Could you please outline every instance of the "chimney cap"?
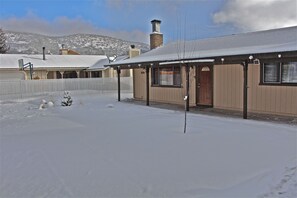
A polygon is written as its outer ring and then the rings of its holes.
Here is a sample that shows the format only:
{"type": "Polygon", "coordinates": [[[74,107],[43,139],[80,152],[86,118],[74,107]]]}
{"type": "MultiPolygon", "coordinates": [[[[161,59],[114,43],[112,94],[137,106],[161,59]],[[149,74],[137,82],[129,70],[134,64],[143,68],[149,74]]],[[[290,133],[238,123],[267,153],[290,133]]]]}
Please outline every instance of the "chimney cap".
{"type": "Polygon", "coordinates": [[[161,20],[155,19],[154,19],[150,22],[153,23],[161,23],[161,20]]]}

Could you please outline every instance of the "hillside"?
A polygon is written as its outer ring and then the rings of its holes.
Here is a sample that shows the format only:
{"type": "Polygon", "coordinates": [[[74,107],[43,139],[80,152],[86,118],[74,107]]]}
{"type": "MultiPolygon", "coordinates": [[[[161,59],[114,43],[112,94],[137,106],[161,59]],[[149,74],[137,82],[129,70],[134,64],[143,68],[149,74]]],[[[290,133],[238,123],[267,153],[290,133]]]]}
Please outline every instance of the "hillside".
{"type": "Polygon", "coordinates": [[[41,35],[37,34],[29,33],[6,31],[6,35],[8,44],[10,45],[10,50],[6,53],[13,54],[38,54],[42,53],[42,47],[45,46],[47,53],[55,54],[59,54],[59,50],[62,46],[63,43],[66,48],[74,50],[81,54],[90,55],[100,55],[105,54],[112,55],[116,54],[119,55],[123,55],[127,54],[130,45],[134,44],[136,48],[140,48],[142,52],[149,51],[149,45],[144,43],[140,43],[128,41],[123,40],[106,36],[99,35],[83,34],[77,34],[66,36],[60,36],[58,37],[41,35]]]}

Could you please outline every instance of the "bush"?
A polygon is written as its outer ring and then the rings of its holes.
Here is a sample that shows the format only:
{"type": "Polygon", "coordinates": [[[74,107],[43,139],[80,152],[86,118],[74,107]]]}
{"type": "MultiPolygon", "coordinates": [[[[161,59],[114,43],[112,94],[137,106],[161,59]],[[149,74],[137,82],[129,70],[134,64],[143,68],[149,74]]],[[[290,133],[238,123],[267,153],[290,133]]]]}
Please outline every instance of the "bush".
{"type": "Polygon", "coordinates": [[[64,106],[71,106],[73,101],[72,100],[72,99],[68,91],[65,91],[64,94],[63,101],[62,99],[61,105],[64,106]]]}

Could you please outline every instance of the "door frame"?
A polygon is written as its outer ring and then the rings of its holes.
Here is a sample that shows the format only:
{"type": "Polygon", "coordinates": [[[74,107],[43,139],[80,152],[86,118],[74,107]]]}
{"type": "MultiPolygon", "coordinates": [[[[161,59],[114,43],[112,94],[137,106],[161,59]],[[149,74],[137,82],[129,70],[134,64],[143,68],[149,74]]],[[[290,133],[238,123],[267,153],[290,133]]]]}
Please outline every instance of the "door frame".
{"type": "Polygon", "coordinates": [[[195,82],[196,89],[195,87],[196,95],[196,106],[202,106],[209,107],[213,107],[214,95],[214,65],[212,64],[200,64],[202,65],[197,65],[195,69],[195,75],[196,83],[195,82]],[[199,92],[200,90],[198,86],[200,83],[200,69],[204,67],[206,66],[210,68],[211,75],[210,73],[210,82],[211,82],[210,86],[211,104],[209,105],[203,104],[199,104],[199,97],[200,93],[199,92]]]}

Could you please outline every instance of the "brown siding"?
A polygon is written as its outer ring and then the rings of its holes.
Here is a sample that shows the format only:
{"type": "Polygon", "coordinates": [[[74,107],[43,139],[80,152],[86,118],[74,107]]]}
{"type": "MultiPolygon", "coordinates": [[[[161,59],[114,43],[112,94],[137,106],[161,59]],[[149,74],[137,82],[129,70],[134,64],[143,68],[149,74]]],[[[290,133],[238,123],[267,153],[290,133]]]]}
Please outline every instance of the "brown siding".
{"type": "MultiPolygon", "coordinates": [[[[186,86],[186,76],[185,69],[186,68],[182,67],[182,85],[180,88],[172,87],[157,87],[151,86],[151,69],[149,74],[150,78],[150,101],[160,102],[174,104],[178,104],[182,105],[184,104],[184,100],[183,99],[185,95],[186,91],[185,92],[186,86]]],[[[145,100],[146,98],[146,77],[145,70],[143,69],[134,69],[134,74],[133,72],[134,80],[134,98],[136,99],[140,99],[145,100]]],[[[193,67],[190,70],[190,106],[195,106],[196,97],[195,94],[195,79],[194,75],[195,71],[193,67]]]]}
{"type": "MultiPolygon", "coordinates": [[[[267,86],[259,85],[260,77],[260,65],[249,65],[248,76],[249,76],[248,83],[248,112],[262,113],[284,115],[297,116],[297,86],[267,86]]],[[[213,103],[214,108],[234,110],[242,111],[243,107],[243,66],[239,65],[214,65],[214,88],[213,103]]],[[[185,95],[186,76],[184,66],[182,69],[182,88],[158,87],[151,87],[151,81],[150,84],[150,101],[153,101],[183,105],[184,103],[183,99],[185,95]]],[[[146,100],[146,77],[144,69],[134,69],[134,98],[146,100]]],[[[196,106],[196,96],[195,67],[190,69],[190,106],[196,106]]]]}
{"type": "Polygon", "coordinates": [[[260,65],[249,65],[249,80],[248,84],[249,88],[248,107],[249,111],[254,112],[285,115],[297,116],[297,86],[271,86],[259,85],[260,79],[260,65]]]}
{"type": "Polygon", "coordinates": [[[134,82],[134,98],[136,99],[140,99],[145,100],[146,98],[146,88],[145,90],[146,83],[145,85],[146,81],[145,70],[141,68],[139,69],[135,69],[133,70],[134,82]]]}
{"type": "Polygon", "coordinates": [[[214,107],[216,108],[236,110],[242,110],[243,104],[243,70],[241,65],[215,65],[214,68],[214,107]]]}

